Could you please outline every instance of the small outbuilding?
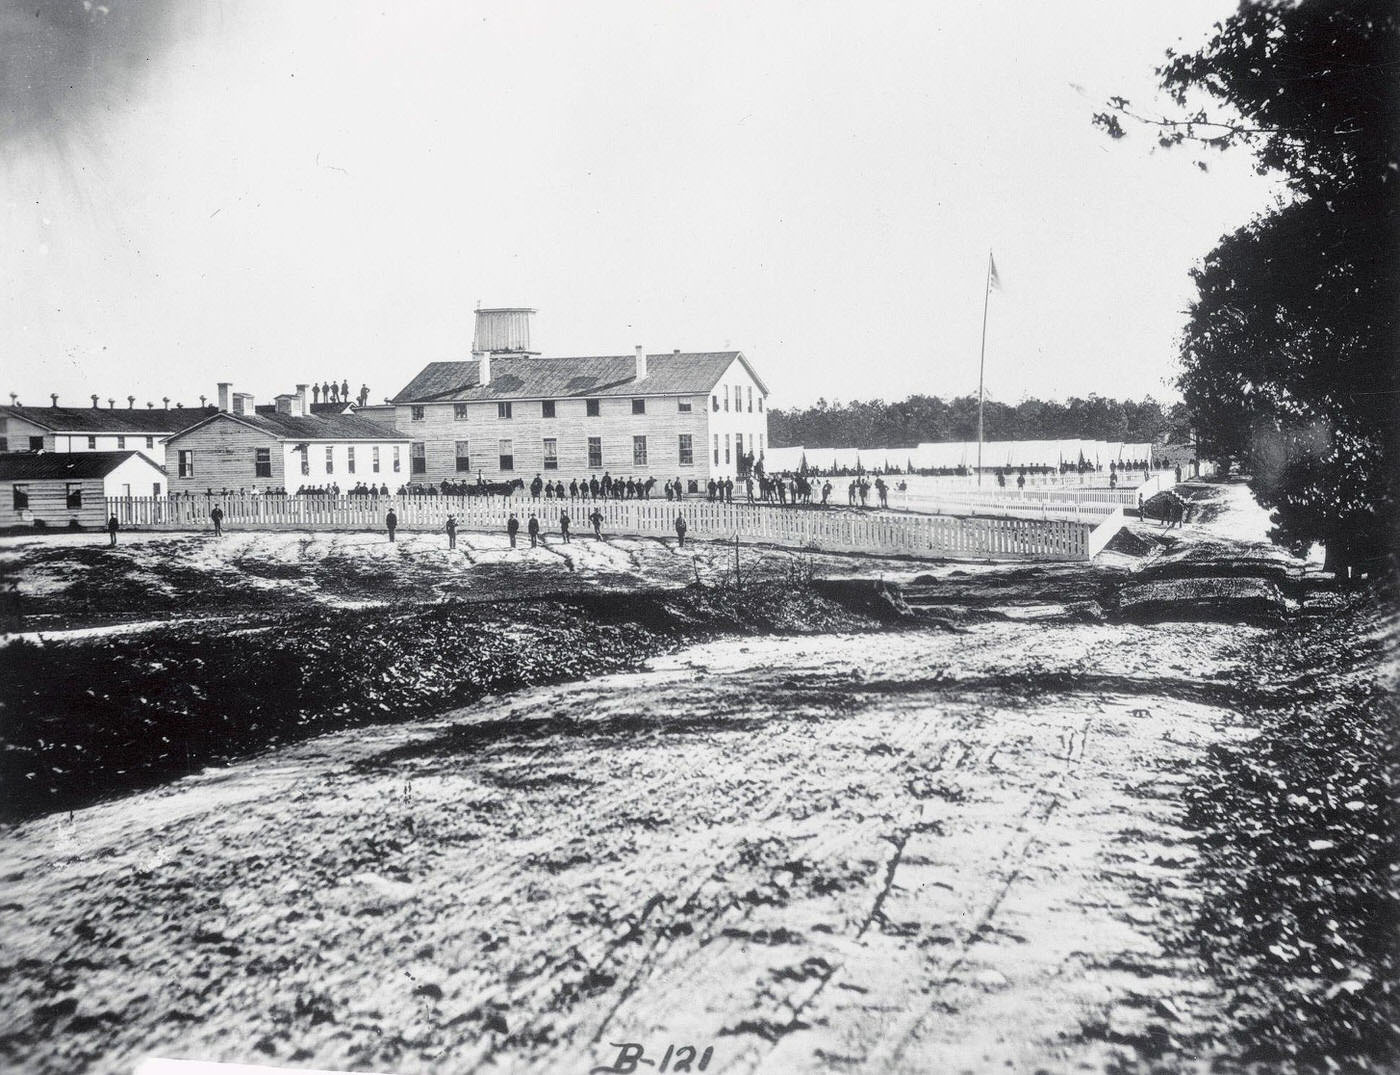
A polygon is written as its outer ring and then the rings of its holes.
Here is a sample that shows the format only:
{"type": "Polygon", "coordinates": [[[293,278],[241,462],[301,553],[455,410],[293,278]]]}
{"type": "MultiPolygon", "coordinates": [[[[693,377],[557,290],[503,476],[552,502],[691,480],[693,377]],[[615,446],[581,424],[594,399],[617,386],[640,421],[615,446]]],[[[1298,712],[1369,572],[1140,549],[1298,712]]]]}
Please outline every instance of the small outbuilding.
{"type": "Polygon", "coordinates": [[[138,451],[64,453],[0,453],[0,527],[43,525],[62,528],[75,524],[86,527],[101,527],[107,520],[107,498],[164,496],[168,489],[165,469],[138,451]]]}

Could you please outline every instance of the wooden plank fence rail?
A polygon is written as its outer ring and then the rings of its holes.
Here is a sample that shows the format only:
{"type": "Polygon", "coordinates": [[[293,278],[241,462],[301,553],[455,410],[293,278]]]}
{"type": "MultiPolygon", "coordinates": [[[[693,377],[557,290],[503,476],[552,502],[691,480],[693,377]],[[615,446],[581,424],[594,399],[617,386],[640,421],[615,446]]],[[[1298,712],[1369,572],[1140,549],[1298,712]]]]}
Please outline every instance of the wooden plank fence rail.
{"type": "Polygon", "coordinates": [[[595,508],[602,514],[604,534],[673,535],[676,514],[685,516],[689,535],[697,538],[742,539],[794,548],[904,555],[927,558],[1073,561],[1090,558],[1090,537],[1103,515],[1076,519],[868,513],[698,500],[537,500],[528,498],[416,496],[395,497],[215,496],[162,498],[109,498],[106,505],[124,527],[170,530],[212,530],[209,512],[216,503],[223,509],[225,529],[331,531],[384,531],[386,512],[392,507],[403,531],[441,531],[448,515],[455,515],[461,531],[503,532],[510,512],[519,516],[523,538],[529,512],[536,511],[545,534],[557,534],[559,510],[568,509],[574,535],[592,532],[587,517],[595,508]]]}

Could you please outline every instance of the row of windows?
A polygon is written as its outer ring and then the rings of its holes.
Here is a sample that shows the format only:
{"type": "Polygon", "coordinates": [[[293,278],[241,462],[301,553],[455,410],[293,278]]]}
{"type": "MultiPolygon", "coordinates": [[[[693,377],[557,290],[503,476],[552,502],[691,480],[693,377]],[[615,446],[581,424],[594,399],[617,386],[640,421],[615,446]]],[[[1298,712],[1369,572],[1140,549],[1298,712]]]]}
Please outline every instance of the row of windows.
{"type": "MultiPolygon", "coordinates": [[[[253,450],[254,477],[269,478],[273,477],[271,448],[257,448],[253,450]]],[[[178,450],[177,473],[179,478],[191,478],[195,476],[194,450],[178,450]]],[[[370,473],[380,473],[382,464],[381,446],[370,446],[369,451],[370,473]]],[[[311,475],[311,449],[303,446],[299,451],[301,476],[311,475]]],[[[334,446],[327,445],[324,449],[324,474],[335,474],[334,446]]],[[[347,446],[345,473],[354,475],[357,471],[356,446],[347,446]]],[[[402,469],[401,450],[400,446],[390,446],[390,463],[392,472],[397,473],[402,469]]],[[[415,465],[422,448],[422,444],[414,445],[415,465]]]]}
{"type": "MultiPolygon", "coordinates": [[[[44,436],[29,436],[28,441],[29,451],[42,451],[44,447],[44,436]]],[[[96,450],[98,446],[98,438],[94,436],[87,436],[87,450],[96,450]]],[[[116,446],[118,450],[124,450],[127,446],[125,436],[116,436],[116,446]]],[[[0,452],[9,451],[7,436],[0,436],[0,452]]],[[[155,448],[155,438],[151,436],[144,437],[146,449],[151,449],[155,448]]]]}
{"type": "MultiPolygon", "coordinates": [[[[754,398],[752,386],[743,386],[735,385],[732,390],[733,406],[733,411],[738,412],[745,411],[754,412],[754,398]],[[745,389],[747,393],[747,409],[744,405],[745,389]]],[[[730,410],[730,393],[729,388],[725,387],[718,393],[712,395],[712,410],[718,413],[722,408],[725,412],[730,410]]],[[[763,396],[759,394],[757,410],[762,413],[764,409],[763,396]]]]}
{"type": "MultiPolygon", "coordinates": [[[[556,400],[542,400],[540,404],[542,418],[551,419],[557,417],[556,400]]],[[[585,399],[586,417],[601,417],[601,399],[585,399]]],[[[497,419],[511,419],[513,415],[513,401],[502,401],[497,403],[497,419]]],[[[631,413],[635,415],[643,415],[647,413],[646,398],[632,398],[631,403],[631,413]]],[[[454,403],[454,420],[465,421],[468,417],[470,404],[466,403],[454,403]]],[[[425,405],[411,405],[409,418],[413,421],[421,421],[425,419],[425,405]]],[[[677,401],[677,409],[679,413],[691,413],[693,409],[692,401],[683,399],[677,401]]]]}
{"type": "MultiPolygon", "coordinates": [[[[514,471],[514,439],[500,439],[497,443],[497,461],[499,471],[514,471]]],[[[559,470],[558,438],[543,438],[542,443],[543,470],[559,470]]],[[[587,442],[587,467],[595,470],[603,468],[603,446],[601,437],[588,437],[587,442]]],[[[648,439],[645,435],[632,436],[632,464],[644,468],[649,462],[648,439]]],[[[455,444],[455,467],[458,472],[470,472],[472,468],[469,440],[457,440],[455,444]]],[[[694,457],[692,434],[678,434],[677,461],[682,466],[693,465],[694,457]]],[[[427,470],[423,443],[414,443],[413,448],[413,473],[423,473],[427,470]]]]}
{"type": "MultiPolygon", "coordinates": [[[[12,487],[13,511],[27,510],[29,506],[29,492],[30,488],[28,484],[14,484],[12,487]]],[[[66,486],[66,508],[71,509],[81,509],[83,504],[83,492],[81,483],[69,482],[66,486]]]]}

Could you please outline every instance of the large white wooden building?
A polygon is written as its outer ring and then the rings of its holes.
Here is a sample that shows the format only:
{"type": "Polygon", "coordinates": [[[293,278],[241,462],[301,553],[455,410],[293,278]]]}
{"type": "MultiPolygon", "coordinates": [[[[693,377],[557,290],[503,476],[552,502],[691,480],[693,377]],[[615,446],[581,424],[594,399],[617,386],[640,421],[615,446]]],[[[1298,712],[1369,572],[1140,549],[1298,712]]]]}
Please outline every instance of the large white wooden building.
{"type": "Polygon", "coordinates": [[[471,360],[430,363],[385,406],[360,408],[359,415],[388,423],[411,439],[412,479],[430,483],[470,480],[586,479],[591,476],[680,478],[695,490],[710,478],[737,477],[743,457],[763,458],[767,450],[768,388],[740,351],[646,353],[639,346],[631,356],[543,357],[529,349],[529,309],[479,310],[471,360]]]}

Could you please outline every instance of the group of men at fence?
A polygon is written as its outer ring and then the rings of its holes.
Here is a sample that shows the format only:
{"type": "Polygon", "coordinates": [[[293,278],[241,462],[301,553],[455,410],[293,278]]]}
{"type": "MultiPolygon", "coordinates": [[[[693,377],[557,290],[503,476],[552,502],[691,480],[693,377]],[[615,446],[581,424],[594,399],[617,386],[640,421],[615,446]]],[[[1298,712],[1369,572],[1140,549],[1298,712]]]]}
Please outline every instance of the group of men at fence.
{"type": "MultiPolygon", "coordinates": [[[[529,511],[526,523],[526,532],[532,549],[546,542],[537,512],[529,511]]],[[[517,512],[510,512],[505,527],[510,547],[516,548],[521,525],[517,512]]],[[[572,519],[566,510],[561,509],[558,514],[558,530],[563,543],[570,544],[572,519]]],[[[458,525],[455,515],[448,515],[444,525],[449,550],[455,550],[458,525]]],[[[596,506],[587,517],[597,540],[602,540],[602,526],[605,520],[600,510],[596,506]]],[[[678,513],[673,524],[678,536],[678,547],[683,548],[688,527],[683,515],[678,513]]],[[[392,509],[385,518],[389,531],[389,540],[393,542],[397,519],[392,509]]]]}

